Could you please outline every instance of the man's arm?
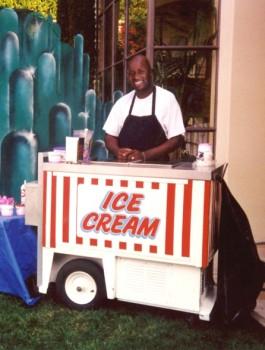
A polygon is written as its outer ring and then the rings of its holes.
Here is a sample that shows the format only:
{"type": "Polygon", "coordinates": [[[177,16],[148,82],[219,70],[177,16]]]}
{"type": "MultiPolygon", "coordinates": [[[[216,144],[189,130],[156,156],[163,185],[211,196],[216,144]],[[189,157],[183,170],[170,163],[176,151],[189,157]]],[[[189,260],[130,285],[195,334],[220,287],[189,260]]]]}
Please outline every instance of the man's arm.
{"type": "Polygon", "coordinates": [[[117,157],[119,149],[118,142],[118,138],[110,135],[106,133],[105,136],[105,143],[108,150],[116,157],[117,157]]]}
{"type": "Polygon", "coordinates": [[[113,136],[106,133],[105,136],[105,143],[107,148],[115,157],[119,161],[126,161],[130,160],[128,159],[129,155],[133,152],[133,150],[128,148],[120,148],[118,144],[118,138],[113,136]]]}
{"type": "Polygon", "coordinates": [[[133,150],[133,152],[129,154],[129,160],[135,161],[140,160],[145,161],[158,159],[165,155],[167,155],[178,148],[183,146],[184,142],[184,137],[183,135],[179,135],[169,139],[162,144],[156,147],[147,150],[143,152],[137,150],[133,150]]]}
{"type": "Polygon", "coordinates": [[[118,138],[108,134],[105,134],[105,140],[106,146],[110,152],[114,154],[118,161],[143,161],[154,160],[158,159],[162,156],[166,155],[170,153],[178,148],[183,146],[184,140],[184,136],[180,135],[173,137],[169,139],[162,144],[156,147],[147,150],[143,152],[137,150],[133,150],[128,148],[119,148],[118,142],[118,138]]]}

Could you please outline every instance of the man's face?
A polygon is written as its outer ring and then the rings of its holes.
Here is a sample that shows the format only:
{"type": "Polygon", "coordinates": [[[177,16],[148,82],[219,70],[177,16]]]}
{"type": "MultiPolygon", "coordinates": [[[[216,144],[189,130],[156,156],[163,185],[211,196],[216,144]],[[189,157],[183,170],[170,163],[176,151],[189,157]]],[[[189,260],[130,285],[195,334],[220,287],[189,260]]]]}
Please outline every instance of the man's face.
{"type": "Polygon", "coordinates": [[[152,89],[152,84],[151,71],[147,61],[145,57],[141,56],[136,56],[136,57],[132,59],[129,63],[128,68],[128,78],[131,85],[136,91],[136,95],[141,98],[143,98],[147,96],[151,93],[152,89]]]}

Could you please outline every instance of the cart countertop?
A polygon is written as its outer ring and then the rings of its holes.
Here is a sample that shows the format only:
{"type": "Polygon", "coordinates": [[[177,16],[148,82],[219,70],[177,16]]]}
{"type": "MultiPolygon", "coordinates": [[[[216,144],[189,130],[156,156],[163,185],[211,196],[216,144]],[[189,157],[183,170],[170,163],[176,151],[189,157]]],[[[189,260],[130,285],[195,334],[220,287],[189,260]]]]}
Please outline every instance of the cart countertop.
{"type": "Polygon", "coordinates": [[[63,162],[61,163],[53,163],[44,161],[42,164],[42,170],[64,172],[68,172],[92,174],[111,175],[115,175],[143,177],[161,178],[184,179],[209,180],[214,179],[217,174],[222,176],[224,165],[204,166],[197,166],[196,163],[186,162],[178,162],[174,164],[142,163],[136,163],[130,162],[126,163],[114,162],[106,162],[92,161],[88,164],[80,163],[75,164],[63,162]]]}

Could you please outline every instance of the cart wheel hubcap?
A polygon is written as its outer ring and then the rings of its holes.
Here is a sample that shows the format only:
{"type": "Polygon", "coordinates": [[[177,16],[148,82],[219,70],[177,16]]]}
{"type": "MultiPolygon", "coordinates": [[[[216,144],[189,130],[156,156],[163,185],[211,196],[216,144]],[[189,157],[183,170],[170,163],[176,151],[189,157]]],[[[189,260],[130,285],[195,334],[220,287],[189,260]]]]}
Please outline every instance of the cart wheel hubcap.
{"type": "Polygon", "coordinates": [[[97,286],[95,281],[94,278],[87,273],[82,271],[77,271],[72,273],[66,278],[65,285],[65,290],[68,297],[71,301],[77,304],[82,304],[82,305],[90,303],[95,297],[97,292],[97,286]]]}

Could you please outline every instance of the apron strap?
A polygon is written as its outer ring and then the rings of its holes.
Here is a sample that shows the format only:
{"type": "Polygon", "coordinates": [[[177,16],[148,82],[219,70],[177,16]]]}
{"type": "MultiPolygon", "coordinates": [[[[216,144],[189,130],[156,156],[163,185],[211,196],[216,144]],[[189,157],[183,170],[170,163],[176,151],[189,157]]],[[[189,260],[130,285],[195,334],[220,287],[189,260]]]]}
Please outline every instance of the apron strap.
{"type": "Polygon", "coordinates": [[[156,88],[154,85],[153,89],[153,93],[152,104],[152,114],[154,117],[155,113],[155,109],[156,97],[156,88]]]}
{"type": "Polygon", "coordinates": [[[136,93],[135,93],[132,100],[129,111],[128,115],[132,115],[131,114],[135,100],[136,96],[136,93]]]}

